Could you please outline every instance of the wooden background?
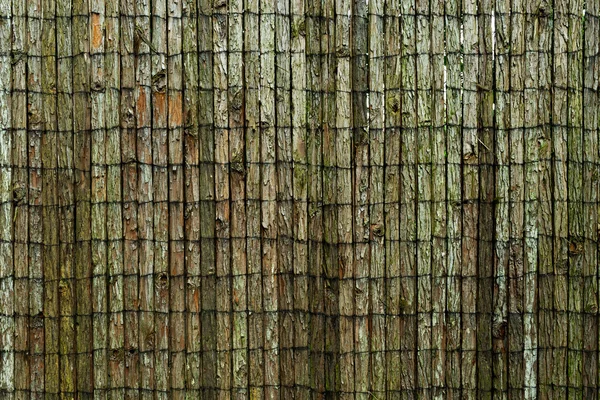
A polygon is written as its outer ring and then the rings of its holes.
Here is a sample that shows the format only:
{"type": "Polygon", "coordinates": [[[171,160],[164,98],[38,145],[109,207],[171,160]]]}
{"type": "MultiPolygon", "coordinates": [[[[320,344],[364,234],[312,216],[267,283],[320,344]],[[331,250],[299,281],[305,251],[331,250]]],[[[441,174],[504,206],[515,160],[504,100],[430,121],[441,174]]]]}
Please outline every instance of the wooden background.
{"type": "Polygon", "coordinates": [[[596,399],[600,388],[598,311],[599,101],[599,0],[0,0],[0,398],[5,399],[359,399],[596,399]]]}

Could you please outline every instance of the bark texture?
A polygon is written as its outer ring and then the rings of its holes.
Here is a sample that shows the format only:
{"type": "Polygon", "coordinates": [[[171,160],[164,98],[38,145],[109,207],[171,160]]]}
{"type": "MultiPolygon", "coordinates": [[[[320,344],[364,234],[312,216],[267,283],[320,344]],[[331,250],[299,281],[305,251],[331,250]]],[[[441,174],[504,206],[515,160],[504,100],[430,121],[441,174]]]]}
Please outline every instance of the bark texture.
{"type": "Polygon", "coordinates": [[[600,388],[598,263],[600,148],[599,144],[600,8],[599,0],[0,0],[0,399],[342,399],[596,399],[600,388]]]}

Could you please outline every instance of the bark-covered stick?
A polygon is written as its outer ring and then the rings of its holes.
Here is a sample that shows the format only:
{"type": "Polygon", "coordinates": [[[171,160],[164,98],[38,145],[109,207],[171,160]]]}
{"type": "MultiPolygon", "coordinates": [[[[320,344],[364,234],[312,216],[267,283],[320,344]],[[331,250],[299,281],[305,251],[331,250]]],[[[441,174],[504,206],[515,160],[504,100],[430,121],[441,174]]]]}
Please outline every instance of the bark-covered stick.
{"type": "Polygon", "coordinates": [[[169,297],[169,318],[168,322],[170,331],[168,341],[168,358],[163,355],[164,359],[170,372],[165,377],[170,381],[167,386],[173,399],[177,400],[185,398],[186,379],[186,342],[185,317],[187,290],[185,279],[185,225],[184,218],[185,198],[184,189],[185,172],[183,84],[183,58],[182,49],[183,35],[182,16],[183,2],[167,2],[166,8],[167,52],[167,128],[168,168],[169,232],[168,257],[169,293],[164,295],[169,297]]]}
{"type": "Polygon", "coordinates": [[[447,200],[448,204],[447,213],[448,218],[447,271],[447,326],[448,336],[446,346],[447,355],[446,364],[446,382],[449,398],[457,398],[461,396],[461,309],[462,221],[461,216],[462,204],[462,180],[461,176],[462,152],[462,139],[461,132],[462,118],[461,61],[461,34],[460,29],[461,23],[459,1],[450,0],[445,3],[446,33],[446,55],[448,59],[446,69],[447,79],[446,88],[447,159],[447,200]]]}
{"type": "Polygon", "coordinates": [[[507,399],[507,387],[508,362],[507,343],[508,331],[506,326],[508,306],[507,285],[509,250],[510,221],[509,217],[510,157],[509,148],[511,101],[510,88],[511,72],[510,55],[510,0],[496,1],[495,8],[495,91],[494,95],[495,109],[494,127],[495,131],[495,168],[494,215],[495,220],[494,267],[494,287],[492,329],[493,353],[492,359],[493,387],[493,399],[507,399]]]}
{"type": "Polygon", "coordinates": [[[12,129],[12,107],[11,98],[12,86],[11,33],[11,6],[10,1],[0,1],[0,17],[4,22],[5,26],[0,31],[0,393],[9,400],[14,399],[15,381],[15,372],[14,367],[15,357],[14,332],[15,327],[13,237],[13,206],[15,197],[13,192],[12,129]]]}
{"type": "Polygon", "coordinates": [[[121,174],[122,172],[120,114],[121,71],[120,64],[120,41],[121,29],[119,16],[120,12],[120,2],[105,2],[105,39],[104,43],[105,53],[104,65],[105,77],[105,106],[106,146],[105,150],[106,170],[106,200],[107,204],[106,215],[107,242],[108,301],[107,366],[108,370],[107,387],[107,398],[114,399],[124,396],[124,363],[122,350],[124,345],[123,294],[123,270],[124,260],[122,184],[121,174]]]}
{"type": "Polygon", "coordinates": [[[29,290],[28,267],[29,262],[28,231],[29,204],[28,155],[29,148],[27,128],[27,81],[26,77],[27,53],[27,4],[25,0],[12,1],[11,20],[11,49],[15,57],[11,62],[12,68],[11,118],[12,134],[12,165],[13,215],[10,222],[14,225],[13,235],[14,241],[13,247],[14,283],[14,310],[15,314],[14,339],[14,386],[16,399],[24,399],[29,397],[29,337],[28,333],[29,325],[29,290]]]}
{"type": "MultiPolygon", "coordinates": [[[[417,125],[418,121],[417,110],[417,44],[416,40],[417,18],[416,1],[406,1],[399,4],[400,42],[399,83],[400,107],[396,112],[396,120],[399,125],[400,145],[400,157],[399,180],[400,184],[399,205],[399,224],[396,230],[399,234],[399,254],[396,260],[392,259],[392,263],[399,265],[399,297],[392,297],[394,293],[388,293],[388,298],[398,300],[399,328],[398,332],[400,345],[400,369],[406,372],[400,375],[400,384],[401,396],[406,397],[417,388],[417,302],[417,265],[416,261],[417,249],[417,159],[417,125]]],[[[387,103],[386,113],[394,113],[394,106],[387,103]]],[[[399,34],[392,31],[393,36],[399,34]]]]}
{"type": "Polygon", "coordinates": [[[583,18],[584,2],[580,0],[568,2],[568,16],[567,69],[567,148],[568,226],[568,325],[567,380],[568,390],[567,397],[573,399],[583,399],[583,348],[584,336],[589,334],[583,331],[583,317],[584,309],[582,289],[584,285],[582,273],[584,264],[584,225],[590,216],[583,214],[583,142],[583,75],[582,71],[583,41],[583,31],[584,25],[583,18]]]}
{"type": "Polygon", "coordinates": [[[553,337],[553,398],[566,398],[568,381],[567,374],[567,347],[569,342],[568,333],[569,322],[567,310],[568,306],[568,269],[569,265],[568,256],[568,223],[569,219],[568,210],[567,149],[568,106],[567,101],[568,65],[567,61],[568,21],[568,1],[560,0],[554,2],[553,9],[553,59],[552,117],[553,185],[553,242],[555,280],[554,285],[554,305],[555,315],[553,337]]]}
{"type": "Polygon", "coordinates": [[[492,325],[494,254],[493,248],[494,232],[492,228],[494,224],[494,200],[495,196],[494,175],[495,150],[494,135],[494,76],[493,49],[494,45],[492,24],[494,11],[494,2],[490,0],[481,0],[478,4],[478,36],[479,48],[477,85],[477,105],[478,109],[477,144],[479,148],[479,211],[477,276],[478,274],[477,317],[477,343],[478,399],[492,399],[493,376],[492,363],[492,325]]]}
{"type": "Polygon", "coordinates": [[[187,0],[182,3],[182,35],[183,91],[182,105],[184,180],[184,246],[186,301],[185,307],[186,329],[185,349],[186,355],[186,369],[185,373],[186,391],[189,395],[195,398],[201,396],[201,335],[200,314],[201,310],[200,243],[200,180],[198,159],[199,153],[199,104],[198,89],[199,85],[198,28],[198,6],[196,0],[187,0]]]}
{"type": "Polygon", "coordinates": [[[261,265],[261,177],[260,156],[261,152],[259,95],[260,89],[260,52],[259,29],[259,0],[246,0],[244,11],[244,74],[245,96],[244,100],[245,118],[245,133],[246,213],[247,219],[246,232],[247,236],[246,245],[248,279],[247,283],[248,289],[248,376],[249,395],[253,398],[262,398],[264,394],[263,315],[261,265]]]}
{"type": "Polygon", "coordinates": [[[307,85],[306,24],[305,5],[303,0],[291,0],[290,5],[290,36],[291,100],[292,152],[292,174],[293,214],[292,218],[293,244],[293,347],[294,376],[293,383],[295,388],[293,394],[297,399],[309,399],[310,370],[309,359],[309,339],[308,332],[310,295],[308,291],[309,278],[308,273],[308,208],[307,121],[307,85]]]}
{"type": "Polygon", "coordinates": [[[276,220],[277,228],[277,269],[280,284],[278,292],[280,316],[278,329],[280,353],[280,379],[282,390],[281,395],[285,398],[293,398],[293,393],[295,366],[293,352],[293,337],[294,333],[292,312],[294,305],[293,292],[294,288],[293,265],[294,256],[293,251],[293,218],[292,143],[291,99],[291,67],[290,48],[291,44],[290,5],[289,0],[277,0],[275,4],[275,82],[276,160],[276,178],[277,182],[276,195],[278,208],[276,220]]]}
{"type": "Polygon", "coordinates": [[[335,190],[337,194],[337,227],[338,252],[337,275],[339,279],[338,318],[339,340],[339,365],[340,375],[339,380],[340,400],[346,400],[353,399],[355,390],[354,347],[355,343],[354,322],[355,309],[354,298],[355,291],[354,284],[353,223],[353,214],[352,171],[354,151],[354,144],[352,138],[352,99],[351,50],[352,2],[348,0],[336,0],[335,9],[335,43],[336,59],[335,74],[330,78],[335,79],[335,108],[336,112],[335,125],[336,138],[332,145],[336,155],[335,165],[336,169],[336,183],[335,190]]]}
{"type": "Polygon", "coordinates": [[[431,397],[437,400],[443,397],[446,378],[445,362],[446,358],[445,350],[447,334],[446,329],[447,320],[445,316],[447,292],[446,284],[447,264],[447,244],[446,155],[447,139],[445,129],[445,87],[444,42],[445,38],[444,21],[444,2],[440,0],[431,1],[430,9],[431,21],[431,70],[432,77],[431,84],[432,92],[430,117],[431,121],[431,193],[432,199],[431,220],[431,299],[432,303],[431,338],[431,397]]]}
{"type": "Polygon", "coordinates": [[[552,398],[553,347],[553,338],[554,326],[553,311],[554,307],[553,300],[554,271],[553,258],[553,223],[552,138],[551,118],[552,114],[551,100],[552,70],[552,18],[546,6],[541,8],[544,12],[538,16],[539,45],[538,50],[539,54],[538,67],[539,93],[537,105],[538,111],[538,123],[542,131],[538,149],[540,162],[538,219],[539,223],[538,250],[538,373],[538,396],[543,399],[552,398]]]}
{"type": "MultiPolygon", "coordinates": [[[[153,350],[155,398],[164,399],[169,388],[169,379],[178,372],[174,365],[169,365],[169,348],[171,324],[169,320],[170,293],[179,293],[179,290],[170,291],[170,263],[177,261],[170,258],[169,249],[170,233],[169,192],[177,190],[176,182],[169,182],[169,158],[170,152],[167,127],[169,117],[168,100],[169,80],[171,73],[168,63],[167,53],[168,49],[167,36],[167,6],[165,0],[154,0],[150,2],[151,11],[150,24],[151,30],[148,34],[150,52],[151,117],[151,178],[153,206],[151,217],[154,241],[153,258],[153,275],[154,284],[151,288],[154,314],[154,325],[145,338],[148,352],[153,350]]],[[[176,235],[170,247],[176,247],[176,235]]]]}
{"type": "Polygon", "coordinates": [[[538,51],[539,39],[537,25],[537,16],[540,5],[537,1],[528,1],[525,10],[525,54],[524,61],[527,66],[524,72],[524,102],[525,106],[524,115],[524,194],[524,239],[523,272],[524,276],[523,313],[523,328],[524,396],[528,399],[536,398],[538,349],[537,309],[538,297],[538,248],[539,222],[538,218],[539,204],[539,142],[540,132],[538,120],[536,116],[537,112],[536,101],[539,97],[539,82],[538,75],[539,55],[538,51]]]}
{"type": "Polygon", "coordinates": [[[139,288],[139,341],[140,399],[144,400],[153,397],[153,390],[157,372],[155,368],[155,320],[154,316],[155,310],[154,298],[155,294],[155,269],[154,250],[159,244],[155,242],[154,217],[154,209],[161,207],[161,203],[154,203],[153,160],[152,142],[153,108],[158,104],[152,92],[154,84],[152,77],[156,70],[152,68],[157,62],[158,55],[150,47],[152,38],[151,21],[151,3],[143,0],[135,0],[135,21],[134,42],[136,77],[135,93],[136,107],[136,152],[138,164],[138,176],[136,188],[138,203],[138,236],[139,256],[138,260],[139,288]]]}
{"type": "Polygon", "coordinates": [[[229,399],[232,381],[231,370],[231,342],[232,338],[231,313],[231,267],[230,238],[231,226],[230,203],[230,190],[229,181],[231,176],[229,146],[229,113],[228,86],[229,75],[228,60],[228,52],[230,48],[228,37],[229,11],[230,7],[235,7],[235,3],[228,3],[216,0],[213,4],[213,38],[214,122],[214,157],[215,173],[214,177],[215,193],[215,214],[216,234],[215,251],[216,269],[216,377],[217,399],[229,399]]]}
{"type": "Polygon", "coordinates": [[[583,398],[594,397],[598,381],[598,372],[596,366],[598,362],[598,328],[597,324],[598,312],[598,295],[597,268],[598,258],[597,247],[598,207],[599,193],[598,180],[594,179],[597,173],[599,160],[598,125],[598,112],[599,100],[598,96],[599,68],[597,61],[600,31],[599,21],[600,1],[586,1],[585,20],[583,42],[583,103],[582,107],[583,117],[583,207],[582,214],[584,218],[583,234],[584,238],[583,259],[583,336],[583,398]]]}
{"type": "Polygon", "coordinates": [[[91,213],[92,293],[92,310],[93,386],[94,398],[99,399],[106,396],[107,382],[108,378],[107,363],[108,294],[107,289],[107,242],[106,211],[107,207],[106,156],[106,118],[105,100],[106,88],[104,67],[105,43],[105,2],[101,0],[91,0],[90,5],[90,62],[91,80],[90,84],[91,120],[91,213]]]}
{"type": "Polygon", "coordinates": [[[370,342],[369,327],[370,290],[369,286],[370,270],[370,221],[369,198],[370,189],[369,124],[369,80],[368,60],[369,54],[368,43],[368,5],[366,1],[354,0],[352,4],[352,25],[351,60],[352,92],[352,154],[354,155],[353,192],[354,199],[353,210],[354,272],[354,279],[351,296],[354,302],[354,353],[352,363],[354,367],[354,387],[355,397],[360,400],[366,400],[369,395],[369,346],[370,342]]]}
{"type": "Polygon", "coordinates": [[[416,302],[417,324],[417,334],[416,385],[419,396],[429,399],[432,395],[432,310],[432,304],[435,299],[432,293],[432,227],[433,219],[432,196],[433,186],[440,184],[432,181],[432,162],[433,154],[432,129],[433,91],[432,93],[434,75],[432,61],[432,8],[429,1],[416,0],[415,32],[416,48],[416,144],[417,179],[416,210],[416,237],[417,241],[416,256],[416,273],[417,277],[415,298],[416,302]]]}
{"type": "Polygon", "coordinates": [[[324,389],[324,374],[317,372],[322,371],[324,359],[323,354],[324,339],[323,292],[323,272],[322,268],[323,252],[323,222],[322,199],[323,188],[322,173],[322,153],[321,149],[323,128],[322,117],[321,68],[322,64],[321,43],[321,4],[317,2],[308,2],[306,10],[306,39],[307,69],[306,73],[307,85],[307,149],[308,171],[307,181],[308,193],[308,258],[310,280],[308,286],[310,319],[309,328],[309,361],[310,389],[312,394],[323,393],[324,389]]]}
{"type": "Polygon", "coordinates": [[[41,69],[42,43],[42,17],[41,0],[27,3],[28,56],[27,63],[27,71],[30,77],[27,86],[28,106],[28,119],[27,123],[29,146],[28,166],[29,170],[29,236],[28,240],[30,255],[29,274],[30,284],[29,307],[30,363],[30,382],[31,398],[36,399],[43,397],[45,372],[44,353],[44,330],[43,307],[44,299],[42,253],[43,236],[42,219],[42,147],[42,134],[44,130],[44,114],[42,102],[42,73],[41,69]]]}
{"type": "MultiPolygon", "coordinates": [[[[381,177],[384,188],[383,198],[384,202],[382,226],[375,227],[374,234],[385,238],[385,278],[383,282],[385,293],[382,297],[382,313],[386,315],[385,328],[385,367],[388,372],[386,376],[385,389],[393,393],[399,393],[401,386],[401,375],[391,372],[400,370],[401,366],[400,345],[400,315],[401,311],[400,306],[400,226],[399,203],[401,194],[400,189],[400,130],[402,111],[400,84],[400,53],[402,46],[400,33],[399,4],[395,2],[385,2],[384,9],[385,15],[384,19],[385,39],[383,58],[385,63],[383,76],[384,97],[383,101],[385,127],[383,149],[383,161],[384,171],[381,177]]],[[[411,372],[406,368],[407,374],[411,372]]],[[[407,303],[403,300],[402,305],[407,303]]]]}
{"type": "Polygon", "coordinates": [[[205,40],[198,40],[199,86],[199,139],[201,137],[199,153],[200,177],[200,219],[201,287],[201,317],[202,357],[201,373],[203,395],[214,399],[216,386],[216,305],[215,246],[215,194],[214,175],[215,171],[214,160],[214,113],[213,74],[213,0],[198,0],[198,36],[205,40]]]}
{"type": "Polygon", "coordinates": [[[244,39],[243,32],[243,0],[231,1],[229,5],[228,60],[229,73],[228,88],[229,110],[229,133],[231,208],[231,226],[232,300],[233,319],[232,324],[232,389],[232,398],[241,400],[248,397],[248,374],[247,297],[246,229],[247,223],[246,215],[245,158],[244,111],[243,46],[244,39]]]}
{"type": "MultiPolygon", "coordinates": [[[[369,238],[371,263],[369,289],[370,296],[369,307],[369,320],[372,331],[369,347],[370,357],[370,379],[369,390],[376,398],[384,398],[386,394],[387,375],[386,354],[386,288],[385,284],[386,262],[386,250],[384,238],[386,230],[384,209],[385,193],[384,167],[385,163],[385,118],[386,108],[385,85],[385,62],[383,57],[386,51],[383,41],[369,40],[369,88],[368,107],[370,168],[369,181],[370,192],[369,203],[369,238]]],[[[384,27],[387,20],[384,16],[384,0],[371,0],[369,4],[369,36],[384,37],[384,27]]]]}

